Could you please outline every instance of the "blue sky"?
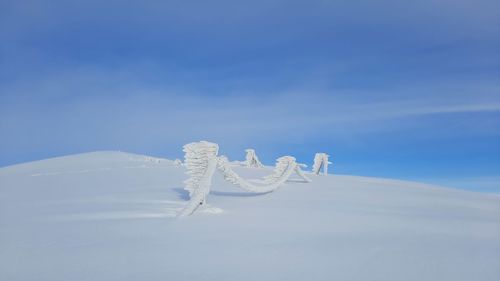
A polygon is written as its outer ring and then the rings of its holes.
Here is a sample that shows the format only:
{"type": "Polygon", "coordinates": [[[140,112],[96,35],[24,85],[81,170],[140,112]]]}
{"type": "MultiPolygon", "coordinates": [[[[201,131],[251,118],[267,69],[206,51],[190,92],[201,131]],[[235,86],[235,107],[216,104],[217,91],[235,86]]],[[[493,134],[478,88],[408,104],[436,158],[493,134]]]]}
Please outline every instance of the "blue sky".
{"type": "Polygon", "coordinates": [[[491,0],[466,1],[126,1],[0,1],[0,166],[74,153],[98,150],[120,150],[174,158],[182,157],[181,146],[185,143],[203,139],[220,143],[222,153],[233,159],[243,159],[244,148],[253,147],[265,163],[272,164],[276,157],[287,154],[295,155],[301,162],[310,163],[316,151],[331,153],[335,172],[340,173],[416,180],[481,191],[500,192],[500,35],[500,2],[491,0]]]}

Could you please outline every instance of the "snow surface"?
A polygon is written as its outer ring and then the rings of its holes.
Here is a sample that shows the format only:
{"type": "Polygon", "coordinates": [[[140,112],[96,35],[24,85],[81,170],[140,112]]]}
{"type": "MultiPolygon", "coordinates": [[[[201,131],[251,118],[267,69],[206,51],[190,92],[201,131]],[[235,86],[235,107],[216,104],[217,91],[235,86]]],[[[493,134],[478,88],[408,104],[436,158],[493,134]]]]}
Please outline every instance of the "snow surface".
{"type": "MultiPolygon", "coordinates": [[[[383,179],[337,175],[321,176],[310,175],[312,183],[289,182],[273,193],[258,195],[243,191],[224,181],[218,172],[214,177],[211,192],[207,199],[208,204],[192,216],[180,219],[174,217],[187,204],[188,196],[181,181],[186,179],[185,168],[168,160],[119,152],[96,152],[44,160],[0,169],[0,281],[30,280],[43,281],[94,280],[189,281],[196,280],[381,280],[500,281],[500,196],[442,188],[416,183],[383,179]]],[[[237,167],[239,174],[251,179],[272,173],[271,169],[237,167]]]]}

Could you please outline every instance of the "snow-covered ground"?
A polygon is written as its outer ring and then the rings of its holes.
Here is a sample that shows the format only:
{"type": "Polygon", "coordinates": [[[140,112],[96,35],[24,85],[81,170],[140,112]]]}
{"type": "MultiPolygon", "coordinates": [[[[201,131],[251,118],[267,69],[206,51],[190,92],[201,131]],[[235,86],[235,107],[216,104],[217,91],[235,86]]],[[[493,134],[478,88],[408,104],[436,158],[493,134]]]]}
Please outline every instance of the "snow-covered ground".
{"type": "MultiPolygon", "coordinates": [[[[174,218],[189,199],[181,181],[186,180],[185,169],[169,160],[119,152],[96,152],[34,162],[0,169],[0,280],[10,281],[25,280],[41,281],[98,280],[136,281],[229,280],[233,281],[256,280],[379,280],[500,281],[500,196],[449,189],[409,182],[372,178],[336,175],[324,176],[311,176],[313,183],[289,182],[275,192],[263,195],[247,193],[226,182],[216,172],[207,206],[197,211],[193,216],[181,219],[174,218]]],[[[257,178],[270,173],[270,169],[238,167],[237,172],[247,178],[257,178]]]]}

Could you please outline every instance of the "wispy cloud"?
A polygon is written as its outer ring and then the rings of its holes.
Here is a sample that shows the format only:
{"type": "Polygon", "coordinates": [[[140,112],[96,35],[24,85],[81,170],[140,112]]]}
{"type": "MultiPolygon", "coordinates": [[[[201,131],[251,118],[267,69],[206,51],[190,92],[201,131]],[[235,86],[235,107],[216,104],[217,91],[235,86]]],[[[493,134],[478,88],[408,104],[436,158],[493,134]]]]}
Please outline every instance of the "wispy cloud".
{"type": "MultiPolygon", "coordinates": [[[[414,90],[408,93],[403,89],[391,89],[395,93],[387,94],[389,98],[370,100],[370,96],[380,96],[378,92],[365,90],[356,92],[337,90],[330,92],[305,92],[301,90],[269,94],[264,88],[247,94],[227,92],[205,95],[194,89],[152,85],[146,86],[135,80],[130,72],[119,72],[106,75],[106,71],[94,70],[54,76],[50,79],[44,78],[38,82],[9,88],[9,96],[4,96],[2,104],[0,129],[7,133],[1,142],[18,146],[20,137],[28,140],[33,133],[41,135],[37,140],[42,146],[63,141],[63,137],[71,137],[71,143],[108,143],[123,144],[134,141],[138,147],[168,142],[178,143],[195,139],[209,138],[238,143],[252,141],[276,141],[291,137],[299,138],[332,135],[372,134],[423,125],[430,131],[434,130],[432,120],[419,120],[423,117],[441,114],[500,112],[500,103],[488,94],[471,98],[475,94],[468,92],[451,95],[455,98],[450,102],[441,95],[434,99],[426,97],[419,99],[414,90]]],[[[481,127],[472,126],[464,128],[476,134],[481,127]]],[[[484,132],[491,132],[491,128],[484,128],[484,132]]],[[[148,74],[141,73],[142,78],[148,74]]]]}

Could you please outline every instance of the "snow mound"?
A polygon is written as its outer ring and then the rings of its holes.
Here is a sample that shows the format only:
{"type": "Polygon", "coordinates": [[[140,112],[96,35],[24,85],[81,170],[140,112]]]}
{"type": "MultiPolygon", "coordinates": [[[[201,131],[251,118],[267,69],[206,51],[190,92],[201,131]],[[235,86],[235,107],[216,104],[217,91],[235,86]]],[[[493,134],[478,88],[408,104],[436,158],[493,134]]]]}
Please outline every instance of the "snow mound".
{"type": "MultiPolygon", "coordinates": [[[[312,184],[291,180],[275,192],[263,195],[241,191],[229,183],[219,174],[215,173],[207,202],[192,216],[179,221],[175,217],[190,199],[182,183],[187,179],[185,167],[166,159],[120,152],[94,152],[33,162],[0,169],[0,280],[35,280],[39,281],[78,280],[177,280],[384,280],[465,280],[500,280],[500,196],[442,188],[416,183],[383,179],[336,175],[320,176],[310,175],[312,184]]],[[[260,178],[273,174],[272,169],[239,167],[231,167],[245,178],[260,178]]]]}

